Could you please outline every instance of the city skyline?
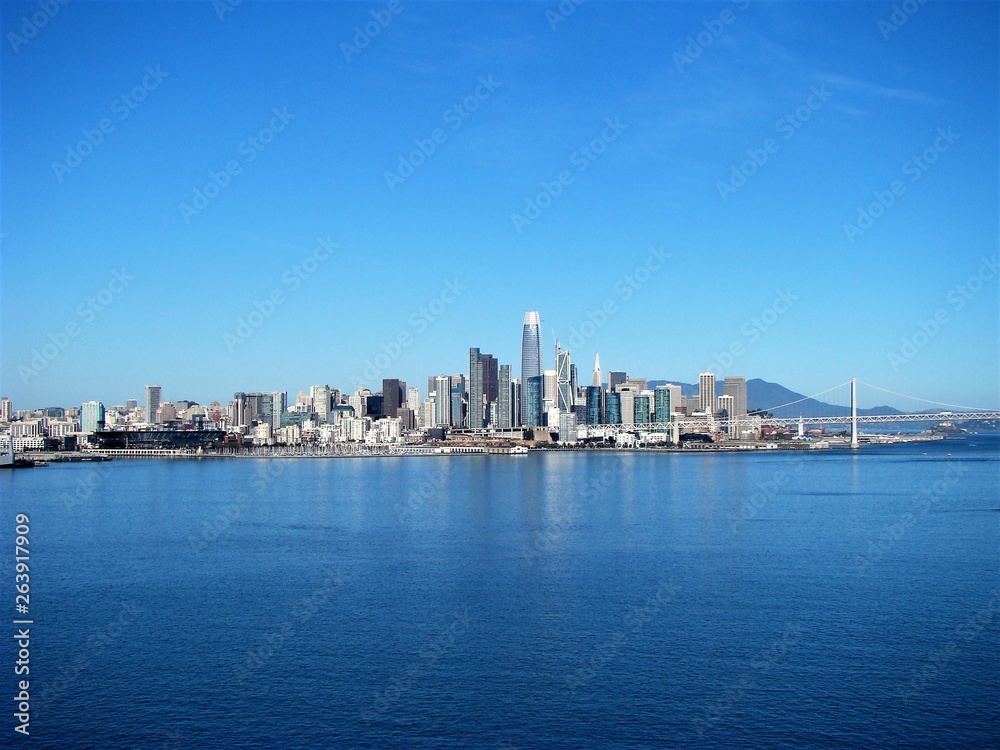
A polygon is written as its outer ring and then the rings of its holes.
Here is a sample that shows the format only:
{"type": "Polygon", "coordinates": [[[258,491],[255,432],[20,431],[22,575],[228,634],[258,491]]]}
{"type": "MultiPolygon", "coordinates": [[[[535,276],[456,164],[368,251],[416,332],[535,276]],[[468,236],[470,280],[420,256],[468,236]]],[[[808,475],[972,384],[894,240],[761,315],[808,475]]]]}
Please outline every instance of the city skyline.
{"type": "MultiPolygon", "coordinates": [[[[299,383],[418,382],[430,372],[467,370],[462,342],[476,344],[505,364],[519,362],[518,341],[508,333],[522,311],[542,306],[541,347],[548,353],[556,335],[578,364],[600,352],[606,366],[668,378],[710,369],[751,374],[810,393],[852,376],[943,401],[994,406],[1000,377],[997,311],[997,7],[989,3],[929,4],[889,31],[892,4],[582,4],[562,19],[557,4],[404,5],[358,53],[343,49],[384,5],[305,5],[292,21],[278,4],[241,4],[219,18],[211,4],[70,5],[23,45],[4,45],[4,184],[2,220],[2,392],[20,404],[114,402],[159,381],[198,401],[246,388],[249,372],[262,388],[296,390],[299,383]],[[273,54],[260,58],[246,40],[265,34],[273,54]],[[381,355],[390,362],[368,379],[364,370],[381,355]]],[[[3,28],[17,31],[34,4],[3,3],[3,28]]]]}

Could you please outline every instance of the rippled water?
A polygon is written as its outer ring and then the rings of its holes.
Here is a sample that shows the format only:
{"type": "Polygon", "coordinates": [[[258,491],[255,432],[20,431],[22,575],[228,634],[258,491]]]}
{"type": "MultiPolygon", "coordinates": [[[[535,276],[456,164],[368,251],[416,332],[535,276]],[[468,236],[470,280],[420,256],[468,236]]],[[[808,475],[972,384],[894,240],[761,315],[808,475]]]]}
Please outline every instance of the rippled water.
{"type": "MultiPolygon", "coordinates": [[[[116,461],[106,466],[59,465],[0,474],[5,540],[13,541],[14,513],[30,514],[32,564],[31,738],[24,748],[290,748],[995,747],[1000,719],[1000,445],[994,437],[957,441],[868,448],[861,451],[727,455],[550,454],[376,459],[116,461]]],[[[3,557],[3,579],[13,581],[12,553],[3,557]]],[[[4,736],[16,739],[8,709],[4,736]]]]}

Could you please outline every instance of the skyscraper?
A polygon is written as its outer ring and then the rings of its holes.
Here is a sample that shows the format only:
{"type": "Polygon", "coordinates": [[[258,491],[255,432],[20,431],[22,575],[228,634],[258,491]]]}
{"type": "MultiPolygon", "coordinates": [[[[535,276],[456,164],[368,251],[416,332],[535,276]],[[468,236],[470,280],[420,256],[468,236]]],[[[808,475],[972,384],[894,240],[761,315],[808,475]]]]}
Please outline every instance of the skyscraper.
{"type": "Polygon", "coordinates": [[[145,388],[145,422],[149,424],[155,424],[161,399],[161,386],[157,385],[147,385],[145,388]]]}
{"type": "Polygon", "coordinates": [[[673,408],[671,388],[666,385],[656,386],[654,393],[654,421],[661,424],[670,422],[673,408]]]}
{"type": "Polygon", "coordinates": [[[595,357],[595,363],[593,375],[592,386],[602,387],[602,377],[599,358],[599,353],[595,357]]]}
{"type": "Polygon", "coordinates": [[[707,372],[699,374],[699,409],[707,413],[712,414],[717,410],[716,385],[715,373],[711,372],[707,372]]]}
{"type": "Polygon", "coordinates": [[[313,400],[313,408],[317,415],[317,418],[320,423],[326,423],[331,405],[331,390],[329,385],[315,385],[310,387],[310,395],[313,400]]]}
{"type": "Polygon", "coordinates": [[[448,426],[452,423],[451,406],[451,378],[445,375],[435,377],[434,426],[448,426]]]}
{"type": "Polygon", "coordinates": [[[602,424],[603,408],[602,399],[603,387],[599,384],[587,387],[586,392],[586,424],[591,425],[602,424]]]}
{"type": "Polygon", "coordinates": [[[488,405],[497,402],[499,391],[498,364],[497,359],[490,354],[482,354],[483,372],[483,394],[488,405]]]}
{"type": "Polygon", "coordinates": [[[512,426],[512,414],[511,391],[510,365],[500,365],[498,377],[497,420],[497,427],[500,429],[510,429],[512,426]]]}
{"type": "Polygon", "coordinates": [[[382,393],[383,397],[382,406],[382,412],[384,416],[393,418],[397,417],[398,409],[403,405],[405,397],[405,383],[397,379],[383,379],[382,384],[382,393]]]}
{"type": "Polygon", "coordinates": [[[556,341],[556,369],[557,391],[557,406],[560,412],[572,412],[573,396],[570,352],[562,350],[556,341]]]}
{"type": "Polygon", "coordinates": [[[541,422],[543,389],[541,380],[543,375],[543,363],[539,313],[535,311],[525,311],[522,334],[520,379],[522,383],[522,396],[520,409],[521,423],[526,426],[538,426],[541,422]],[[537,379],[537,383],[533,383],[531,379],[537,379]]]}
{"type": "Polygon", "coordinates": [[[733,397],[733,412],[730,416],[736,419],[747,416],[748,405],[747,396],[747,386],[745,377],[737,376],[726,376],[723,381],[723,391],[725,395],[729,395],[733,397]]]}
{"type": "Polygon", "coordinates": [[[483,385],[484,367],[480,349],[474,347],[469,349],[469,427],[473,429],[480,429],[484,427],[483,385]]]}
{"type": "Polygon", "coordinates": [[[558,406],[557,391],[557,375],[556,370],[545,369],[543,376],[543,400],[551,401],[553,406],[558,406]]]}

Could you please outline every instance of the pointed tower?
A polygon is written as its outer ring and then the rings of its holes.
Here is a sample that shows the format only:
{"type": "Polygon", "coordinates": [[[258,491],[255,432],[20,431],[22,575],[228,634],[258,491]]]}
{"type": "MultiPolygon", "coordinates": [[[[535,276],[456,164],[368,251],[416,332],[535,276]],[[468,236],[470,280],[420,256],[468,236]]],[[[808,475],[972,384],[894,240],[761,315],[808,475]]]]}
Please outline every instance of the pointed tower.
{"type": "Polygon", "coordinates": [[[595,357],[595,363],[593,375],[593,379],[592,386],[602,387],[602,378],[599,357],[599,353],[595,357]]]}

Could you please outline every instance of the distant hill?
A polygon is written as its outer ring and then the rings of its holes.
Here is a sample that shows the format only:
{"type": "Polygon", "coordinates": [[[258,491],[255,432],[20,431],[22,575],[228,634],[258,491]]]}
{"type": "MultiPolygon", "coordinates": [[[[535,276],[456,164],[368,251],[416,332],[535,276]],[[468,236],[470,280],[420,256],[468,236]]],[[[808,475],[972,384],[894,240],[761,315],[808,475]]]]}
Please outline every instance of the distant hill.
{"type": "MultiPolygon", "coordinates": [[[[804,394],[797,393],[779,384],[755,378],[747,381],[748,410],[766,409],[805,398],[804,394]]],[[[814,399],[807,399],[792,406],[777,410],[771,410],[772,416],[785,418],[827,416],[849,416],[851,407],[834,405],[814,399]]],[[[691,396],[698,394],[698,385],[669,380],[649,380],[646,385],[651,388],[668,383],[681,386],[683,396],[691,396]]],[[[880,415],[905,413],[887,405],[870,408],[858,410],[859,415],[880,415]]],[[[717,379],[717,395],[723,395],[722,379],[717,379]]]]}

